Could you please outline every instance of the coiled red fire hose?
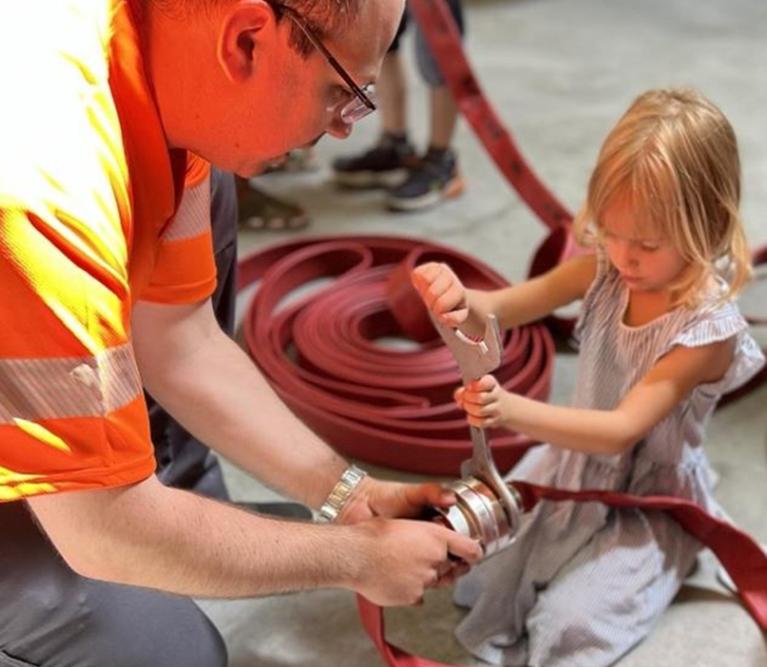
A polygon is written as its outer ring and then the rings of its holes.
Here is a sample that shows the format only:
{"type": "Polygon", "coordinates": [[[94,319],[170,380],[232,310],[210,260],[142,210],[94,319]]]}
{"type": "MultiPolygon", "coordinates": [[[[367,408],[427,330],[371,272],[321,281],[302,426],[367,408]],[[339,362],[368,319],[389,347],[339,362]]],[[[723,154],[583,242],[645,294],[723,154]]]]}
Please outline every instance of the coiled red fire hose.
{"type": "MultiPolygon", "coordinates": [[[[456,250],[424,240],[385,236],[307,238],[279,244],[244,258],[239,265],[239,289],[260,282],[245,317],[244,330],[249,352],[278,394],[303,421],[345,454],[370,462],[413,472],[456,476],[461,462],[471,456],[471,443],[464,416],[451,397],[461,378],[449,350],[438,344],[422,302],[410,284],[409,273],[416,264],[426,261],[447,261],[468,286],[487,289],[501,287],[508,283],[488,266],[456,250]],[[401,336],[404,330],[409,338],[426,342],[416,350],[395,350],[375,343],[380,337],[401,336]],[[299,288],[320,279],[331,279],[333,283],[281,308],[283,299],[299,288]]],[[[549,392],[554,352],[553,340],[543,325],[536,324],[512,330],[505,338],[502,366],[496,371],[499,380],[506,389],[544,400],[549,392]]],[[[501,471],[509,469],[533,442],[526,437],[501,431],[493,434],[493,455],[501,471]]]]}

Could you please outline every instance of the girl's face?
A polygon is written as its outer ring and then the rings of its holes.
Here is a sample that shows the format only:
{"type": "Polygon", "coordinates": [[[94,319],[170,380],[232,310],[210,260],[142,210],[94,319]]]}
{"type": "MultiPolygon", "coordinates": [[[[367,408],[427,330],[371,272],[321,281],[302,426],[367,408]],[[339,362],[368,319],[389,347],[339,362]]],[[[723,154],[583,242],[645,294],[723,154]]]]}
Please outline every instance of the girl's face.
{"type": "Polygon", "coordinates": [[[669,288],[687,267],[687,262],[668,238],[659,233],[649,224],[643,224],[635,206],[631,206],[627,198],[618,197],[605,209],[599,228],[601,241],[610,261],[619,273],[627,287],[632,291],[647,292],[658,292],[669,288]]]}

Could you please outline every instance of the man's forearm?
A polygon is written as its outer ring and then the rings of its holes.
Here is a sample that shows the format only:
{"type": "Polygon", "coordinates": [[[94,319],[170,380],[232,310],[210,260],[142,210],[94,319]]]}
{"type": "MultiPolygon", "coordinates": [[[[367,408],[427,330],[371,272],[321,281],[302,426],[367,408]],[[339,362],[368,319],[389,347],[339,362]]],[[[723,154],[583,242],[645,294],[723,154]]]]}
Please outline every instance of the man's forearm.
{"type": "Polygon", "coordinates": [[[256,596],[319,587],[352,587],[355,577],[353,559],[344,556],[353,553],[359,562],[363,562],[353,528],[276,521],[183,491],[167,488],[152,478],[140,484],[119,489],[72,493],[36,499],[32,502],[33,509],[51,538],[74,569],[89,577],[164,590],[174,593],[206,597],[235,597],[256,596]]]}
{"type": "Polygon", "coordinates": [[[235,507],[164,486],[154,477],[126,487],[51,494],[32,497],[27,501],[52,542],[71,568],[83,576],[200,597],[235,597],[256,596],[314,588],[334,587],[353,590],[380,604],[413,604],[422,598],[426,586],[434,585],[444,570],[448,553],[473,564],[482,554],[477,542],[435,523],[375,518],[352,525],[319,525],[310,523],[278,521],[242,511],[235,507]]]}
{"type": "Polygon", "coordinates": [[[315,508],[321,504],[346,467],[346,462],[297,419],[274,392],[247,355],[222,333],[216,332],[205,345],[196,350],[194,354],[173,358],[151,373],[152,379],[148,387],[153,396],[181,423],[198,438],[246,470],[282,492],[315,508]]]}

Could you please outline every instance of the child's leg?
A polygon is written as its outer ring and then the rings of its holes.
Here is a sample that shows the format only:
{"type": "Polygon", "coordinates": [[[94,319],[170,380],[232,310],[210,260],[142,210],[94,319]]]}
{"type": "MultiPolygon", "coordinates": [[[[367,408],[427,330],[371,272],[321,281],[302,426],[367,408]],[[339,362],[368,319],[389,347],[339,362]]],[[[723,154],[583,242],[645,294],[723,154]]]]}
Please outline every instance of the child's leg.
{"type": "Polygon", "coordinates": [[[407,137],[407,83],[404,63],[399,50],[389,50],[384,59],[380,75],[376,84],[383,132],[396,137],[407,137]]]}
{"type": "MultiPolygon", "coordinates": [[[[428,208],[443,200],[455,197],[463,192],[464,184],[458,169],[456,156],[451,146],[458,114],[456,105],[446,85],[438,64],[431,53],[419,26],[415,34],[416,59],[419,71],[430,90],[430,127],[429,144],[420,162],[410,168],[407,178],[399,185],[388,190],[387,205],[394,210],[414,211],[428,208]]],[[[449,7],[462,32],[463,18],[460,0],[448,0],[449,7]]]]}
{"type": "Polygon", "coordinates": [[[408,139],[407,124],[407,80],[400,52],[400,42],[408,24],[408,16],[405,12],[390,48],[384,59],[380,76],[376,84],[382,129],[381,135],[375,145],[360,152],[336,158],[332,164],[336,182],[343,187],[355,189],[384,188],[398,185],[405,178],[407,167],[415,161],[415,150],[408,139]]]}
{"type": "Polygon", "coordinates": [[[677,593],[699,550],[699,544],[685,533],[673,520],[661,514],[647,514],[634,510],[612,512],[606,526],[599,532],[566,564],[539,597],[527,621],[529,637],[529,667],[608,667],[644,638],[677,593]]]}
{"type": "Polygon", "coordinates": [[[458,109],[448,88],[443,85],[432,88],[430,92],[430,134],[429,147],[433,149],[447,150],[451,145],[458,115],[458,109]]]}
{"type": "MultiPolygon", "coordinates": [[[[471,610],[458,626],[455,633],[460,642],[476,656],[492,664],[515,665],[526,665],[528,658],[527,618],[536,603],[539,591],[555,576],[562,564],[575,554],[594,532],[590,527],[585,530],[570,530],[562,535],[562,525],[567,526],[574,515],[582,513],[588,506],[575,507],[542,502],[531,513],[524,516],[522,525],[514,543],[475,568],[456,584],[454,600],[459,606],[471,606],[471,610]]],[[[549,461],[547,450],[539,449],[534,456],[540,464],[549,461]]],[[[548,477],[536,478],[536,482],[548,482],[548,477]]],[[[583,525],[589,526],[591,521],[582,521],[583,525]]]]}
{"type": "Polygon", "coordinates": [[[459,580],[455,588],[454,601],[458,606],[471,607],[470,611],[457,627],[455,633],[458,640],[472,653],[483,660],[492,664],[507,664],[506,659],[511,651],[518,659],[517,664],[525,664],[527,655],[527,644],[525,634],[525,621],[536,600],[536,573],[529,561],[539,534],[535,531],[525,531],[510,547],[477,566],[459,580]]]}
{"type": "MultiPolygon", "coordinates": [[[[415,34],[416,43],[416,60],[421,76],[430,88],[430,136],[429,147],[444,150],[450,148],[458,115],[458,110],[438,65],[430,50],[419,26],[415,34]]],[[[462,35],[464,30],[464,24],[461,0],[448,0],[448,5],[462,35]]]]}

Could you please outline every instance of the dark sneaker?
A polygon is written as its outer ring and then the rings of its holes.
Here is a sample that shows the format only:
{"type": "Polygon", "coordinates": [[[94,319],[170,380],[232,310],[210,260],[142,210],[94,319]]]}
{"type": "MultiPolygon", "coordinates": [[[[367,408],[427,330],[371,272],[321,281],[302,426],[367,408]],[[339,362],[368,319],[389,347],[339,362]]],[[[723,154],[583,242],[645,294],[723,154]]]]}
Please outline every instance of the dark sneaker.
{"type": "Polygon", "coordinates": [[[372,148],[360,154],[338,158],[332,163],[336,182],[343,187],[359,189],[387,188],[401,183],[407,173],[407,168],[416,162],[414,147],[405,139],[396,139],[388,135],[383,135],[378,144],[372,148]]]}
{"type": "Polygon", "coordinates": [[[435,205],[443,200],[455,197],[461,194],[464,189],[464,182],[458,171],[456,156],[450,149],[444,150],[430,149],[417,165],[409,169],[406,179],[398,186],[389,189],[387,193],[387,205],[390,209],[400,211],[414,211],[428,208],[435,205]]]}

